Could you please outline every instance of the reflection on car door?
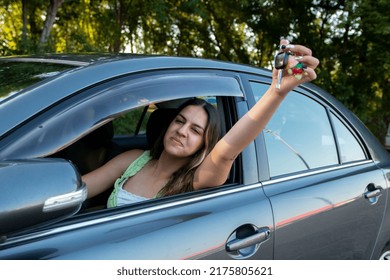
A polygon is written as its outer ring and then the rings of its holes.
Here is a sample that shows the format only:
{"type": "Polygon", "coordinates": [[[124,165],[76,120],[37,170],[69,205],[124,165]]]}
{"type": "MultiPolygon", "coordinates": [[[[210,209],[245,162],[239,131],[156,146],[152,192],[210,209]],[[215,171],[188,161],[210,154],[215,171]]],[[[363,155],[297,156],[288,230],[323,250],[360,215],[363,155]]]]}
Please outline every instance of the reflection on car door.
{"type": "Polygon", "coordinates": [[[271,182],[265,186],[265,191],[270,198],[275,217],[275,259],[369,259],[371,255],[382,220],[385,203],[385,197],[369,199],[364,196],[370,186],[384,186],[384,179],[380,181],[376,178],[383,178],[382,172],[372,163],[362,164],[362,165],[346,167],[335,171],[322,173],[294,179],[271,182]]]}
{"type": "Polygon", "coordinates": [[[253,225],[260,228],[272,228],[273,222],[269,202],[259,185],[251,187],[235,187],[198,194],[188,194],[182,197],[163,199],[159,201],[149,201],[145,203],[103,211],[103,213],[95,213],[80,215],[57,226],[25,237],[21,236],[9,241],[0,251],[0,259],[145,259],[230,259],[234,257],[246,257],[272,259],[273,240],[267,236],[259,246],[256,244],[247,248],[242,248],[241,252],[226,252],[226,244],[229,237],[243,225],[253,225]]]}

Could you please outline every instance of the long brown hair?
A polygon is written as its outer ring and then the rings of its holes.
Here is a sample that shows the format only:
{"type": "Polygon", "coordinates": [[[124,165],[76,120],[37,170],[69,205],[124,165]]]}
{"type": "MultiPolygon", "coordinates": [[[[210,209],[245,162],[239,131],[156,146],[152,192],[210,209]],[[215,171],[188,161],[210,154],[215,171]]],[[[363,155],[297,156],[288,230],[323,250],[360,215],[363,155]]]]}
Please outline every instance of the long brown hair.
{"type": "MultiPolygon", "coordinates": [[[[215,107],[203,99],[198,98],[194,98],[187,101],[178,108],[176,115],[180,113],[185,107],[192,105],[202,107],[205,111],[208,117],[208,122],[205,131],[204,138],[204,145],[196,152],[191,157],[187,164],[186,164],[175,172],[165,186],[159,192],[158,196],[167,196],[181,193],[191,191],[193,190],[193,185],[194,175],[197,168],[214,147],[221,136],[221,125],[219,115],[215,107]]],[[[164,148],[163,143],[163,139],[167,129],[166,127],[165,129],[157,139],[150,152],[151,157],[154,159],[158,159],[161,155],[164,148]]]]}

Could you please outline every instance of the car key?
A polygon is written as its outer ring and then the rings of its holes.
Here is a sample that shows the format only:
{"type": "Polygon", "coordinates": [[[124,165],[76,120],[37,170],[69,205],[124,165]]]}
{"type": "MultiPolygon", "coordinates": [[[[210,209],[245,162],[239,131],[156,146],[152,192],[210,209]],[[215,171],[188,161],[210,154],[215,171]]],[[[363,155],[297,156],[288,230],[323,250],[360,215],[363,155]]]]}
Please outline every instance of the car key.
{"type": "Polygon", "coordinates": [[[286,68],[288,61],[288,57],[289,57],[288,53],[284,52],[279,52],[275,57],[275,59],[274,64],[276,69],[278,69],[278,74],[276,86],[277,89],[280,89],[282,79],[284,71],[285,67],[286,68]]]}

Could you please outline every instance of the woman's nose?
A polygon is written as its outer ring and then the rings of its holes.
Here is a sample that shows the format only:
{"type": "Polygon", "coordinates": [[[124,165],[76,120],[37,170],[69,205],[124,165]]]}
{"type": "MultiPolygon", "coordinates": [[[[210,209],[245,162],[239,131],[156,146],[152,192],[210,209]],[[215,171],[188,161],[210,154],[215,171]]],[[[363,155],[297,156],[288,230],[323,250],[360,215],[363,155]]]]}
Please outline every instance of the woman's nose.
{"type": "Polygon", "coordinates": [[[181,126],[178,130],[178,134],[184,137],[188,134],[187,133],[188,129],[186,125],[181,126]]]}

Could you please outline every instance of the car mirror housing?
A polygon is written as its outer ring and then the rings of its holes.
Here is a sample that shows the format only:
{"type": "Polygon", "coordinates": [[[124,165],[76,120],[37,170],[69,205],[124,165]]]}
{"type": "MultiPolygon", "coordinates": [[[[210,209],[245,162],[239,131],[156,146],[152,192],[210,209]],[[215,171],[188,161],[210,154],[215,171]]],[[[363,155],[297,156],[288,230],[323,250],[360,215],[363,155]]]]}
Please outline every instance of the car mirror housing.
{"type": "Polygon", "coordinates": [[[0,212],[0,236],[4,236],[9,234],[36,226],[54,222],[73,215],[79,211],[87,195],[86,187],[82,182],[79,173],[72,163],[68,161],[60,159],[33,159],[31,160],[24,160],[6,161],[0,162],[1,193],[0,198],[0,205],[2,205],[0,212]]]}

